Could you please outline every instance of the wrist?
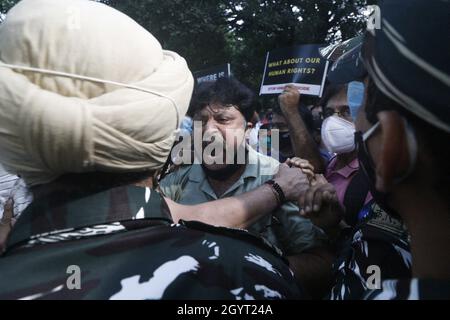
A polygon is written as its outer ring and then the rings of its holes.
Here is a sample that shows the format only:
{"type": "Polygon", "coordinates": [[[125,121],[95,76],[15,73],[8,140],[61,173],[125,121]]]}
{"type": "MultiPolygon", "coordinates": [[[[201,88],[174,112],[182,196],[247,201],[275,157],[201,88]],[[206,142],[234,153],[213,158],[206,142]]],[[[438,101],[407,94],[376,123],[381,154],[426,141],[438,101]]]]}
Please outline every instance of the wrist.
{"type": "Polygon", "coordinates": [[[272,179],[265,182],[270,188],[275,196],[277,200],[278,206],[280,206],[286,201],[286,197],[282,187],[274,180],[272,179]]]}
{"type": "Polygon", "coordinates": [[[298,113],[298,111],[297,106],[283,105],[282,104],[281,109],[283,113],[283,114],[288,115],[292,115],[298,113]]]}
{"type": "Polygon", "coordinates": [[[266,191],[267,197],[267,199],[271,199],[270,203],[270,207],[271,211],[275,210],[275,209],[279,208],[280,204],[279,197],[278,199],[278,195],[276,192],[271,186],[267,184],[263,184],[262,188],[263,187],[266,191]]]}

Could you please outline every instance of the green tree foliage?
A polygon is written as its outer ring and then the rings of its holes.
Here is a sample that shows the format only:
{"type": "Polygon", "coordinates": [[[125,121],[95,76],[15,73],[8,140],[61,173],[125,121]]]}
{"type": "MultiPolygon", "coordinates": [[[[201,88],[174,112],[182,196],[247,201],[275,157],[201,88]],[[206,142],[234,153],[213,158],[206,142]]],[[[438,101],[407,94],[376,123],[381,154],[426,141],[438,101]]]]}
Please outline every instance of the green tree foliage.
{"type": "MultiPolygon", "coordinates": [[[[369,0],[200,0],[96,0],[107,4],[127,14],[152,33],[162,44],[165,49],[176,51],[186,58],[191,69],[198,70],[228,62],[232,62],[232,72],[243,82],[258,90],[262,75],[266,52],[275,48],[301,44],[330,42],[351,37],[362,31],[365,23],[361,10],[369,0]]],[[[19,0],[0,0],[0,13],[4,13],[19,0]]]]}
{"type": "Polygon", "coordinates": [[[165,1],[155,0],[108,0],[102,1],[127,14],[152,33],[162,44],[165,49],[173,50],[185,57],[193,71],[228,62],[231,54],[228,37],[226,15],[220,0],[198,0],[194,1],[176,0],[165,1]]]}
{"type": "Polygon", "coordinates": [[[4,18],[4,13],[5,15],[7,11],[18,2],[20,1],[18,0],[0,0],[0,23],[2,22],[4,18]]]}
{"type": "Polygon", "coordinates": [[[323,43],[349,38],[361,32],[365,22],[361,10],[366,4],[367,0],[292,0],[288,1],[278,0],[194,0],[190,1],[176,0],[165,1],[151,0],[101,0],[106,3],[129,15],[154,34],[163,44],[165,48],[177,51],[186,58],[192,70],[197,70],[210,66],[231,62],[233,74],[256,91],[260,85],[266,52],[275,48],[300,44],[323,43]]]}
{"type": "Polygon", "coordinates": [[[364,4],[365,0],[336,0],[332,1],[316,0],[293,0],[289,1],[269,0],[248,0],[244,1],[228,1],[228,19],[234,35],[233,65],[239,64],[240,68],[233,68],[239,78],[244,78],[255,87],[259,85],[267,51],[277,48],[303,44],[319,44],[351,37],[362,31],[363,27],[363,18],[360,11],[364,4]]]}

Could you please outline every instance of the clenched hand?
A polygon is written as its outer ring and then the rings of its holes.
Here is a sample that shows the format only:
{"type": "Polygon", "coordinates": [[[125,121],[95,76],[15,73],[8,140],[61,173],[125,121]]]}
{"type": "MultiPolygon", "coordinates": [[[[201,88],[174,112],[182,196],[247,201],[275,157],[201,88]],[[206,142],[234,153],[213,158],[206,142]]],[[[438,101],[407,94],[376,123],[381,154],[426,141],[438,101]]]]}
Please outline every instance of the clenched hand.
{"type": "Polygon", "coordinates": [[[309,180],[306,174],[302,172],[302,170],[296,167],[290,167],[286,164],[280,164],[278,172],[274,177],[274,181],[281,187],[285,195],[287,201],[296,201],[303,194],[304,194],[309,187],[309,180]]]}

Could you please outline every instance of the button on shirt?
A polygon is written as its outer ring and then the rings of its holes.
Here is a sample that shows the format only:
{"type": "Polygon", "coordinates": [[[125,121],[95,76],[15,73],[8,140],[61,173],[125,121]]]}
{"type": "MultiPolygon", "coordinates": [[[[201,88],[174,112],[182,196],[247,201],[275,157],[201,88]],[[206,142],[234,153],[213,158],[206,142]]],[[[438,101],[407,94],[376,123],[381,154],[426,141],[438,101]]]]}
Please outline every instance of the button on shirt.
{"type": "MultiPolygon", "coordinates": [[[[248,147],[247,164],[242,176],[219,198],[212,189],[200,164],[195,164],[187,166],[183,166],[163,179],[160,184],[163,194],[179,204],[193,205],[241,194],[255,189],[271,179],[278,169],[279,161],[263,155],[248,147]]],[[[248,231],[262,236],[272,244],[281,249],[287,256],[300,253],[305,250],[325,244],[326,237],[321,229],[317,228],[307,219],[300,216],[298,207],[290,202],[280,207],[271,215],[266,215],[249,227],[248,231]]]]}

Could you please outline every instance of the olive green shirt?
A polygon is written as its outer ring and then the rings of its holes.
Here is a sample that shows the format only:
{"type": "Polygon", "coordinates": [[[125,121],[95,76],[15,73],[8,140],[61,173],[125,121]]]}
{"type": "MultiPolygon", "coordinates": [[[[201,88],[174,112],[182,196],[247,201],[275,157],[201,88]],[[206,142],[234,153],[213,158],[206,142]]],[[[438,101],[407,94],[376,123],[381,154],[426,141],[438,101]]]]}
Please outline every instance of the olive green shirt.
{"type": "MultiPolygon", "coordinates": [[[[160,186],[163,194],[177,203],[188,205],[193,205],[241,194],[255,189],[271,179],[278,169],[279,162],[272,158],[261,154],[249,147],[245,170],[239,179],[219,198],[212,189],[200,164],[194,164],[187,166],[183,166],[165,177],[161,182],[160,186]]],[[[266,215],[253,224],[248,228],[249,232],[262,236],[271,243],[281,249],[286,256],[297,254],[307,249],[322,245],[326,242],[326,237],[321,229],[317,228],[309,220],[299,216],[299,208],[291,202],[287,202],[271,215],[266,215]]]]}

